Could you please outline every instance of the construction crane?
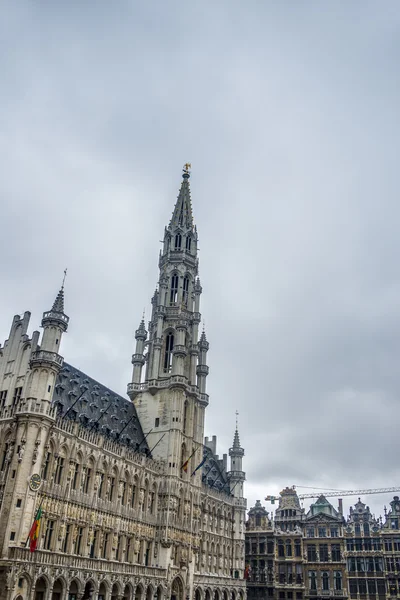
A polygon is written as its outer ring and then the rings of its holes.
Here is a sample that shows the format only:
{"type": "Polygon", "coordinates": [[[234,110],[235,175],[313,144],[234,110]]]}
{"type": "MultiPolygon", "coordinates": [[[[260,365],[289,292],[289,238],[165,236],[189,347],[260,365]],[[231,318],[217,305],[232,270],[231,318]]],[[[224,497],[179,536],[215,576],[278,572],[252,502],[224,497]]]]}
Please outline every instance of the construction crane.
{"type": "MultiPolygon", "coordinates": [[[[352,490],[334,490],[332,491],[328,490],[324,491],[321,488],[321,492],[317,494],[313,493],[302,494],[298,496],[300,500],[308,499],[316,499],[323,495],[326,497],[358,496],[373,494],[381,494],[395,492],[400,492],[400,486],[394,486],[396,487],[378,488],[374,489],[352,490]]],[[[272,503],[270,504],[275,504],[275,501],[280,499],[276,496],[269,495],[264,499],[272,503]]],[[[295,489],[296,485],[292,487],[295,489]]]]}

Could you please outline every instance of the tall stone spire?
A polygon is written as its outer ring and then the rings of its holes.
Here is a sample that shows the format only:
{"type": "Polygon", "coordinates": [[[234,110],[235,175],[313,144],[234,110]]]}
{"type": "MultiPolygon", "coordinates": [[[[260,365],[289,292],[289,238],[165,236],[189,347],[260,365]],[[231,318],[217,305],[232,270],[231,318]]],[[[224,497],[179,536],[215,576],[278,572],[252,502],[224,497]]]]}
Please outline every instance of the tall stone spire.
{"type": "Polygon", "coordinates": [[[134,403],[144,431],[150,431],[147,439],[150,447],[155,447],[155,457],[167,458],[173,474],[182,476],[181,466],[188,459],[187,474],[202,454],[204,430],[204,411],[209,402],[206,390],[206,379],[208,372],[206,357],[209,345],[204,333],[199,340],[201,286],[198,277],[197,229],[194,224],[189,182],[190,176],[190,164],[186,163],[183,169],[182,180],[170,223],[165,227],[163,243],[159,258],[159,274],[156,290],[151,301],[151,316],[148,326],[148,338],[145,337],[145,329],[142,323],[136,333],[137,347],[132,360],[134,365],[132,382],[128,386],[128,394],[134,403]],[[146,366],[143,378],[141,368],[144,362],[146,366]]]}
{"type": "Polygon", "coordinates": [[[245,474],[242,468],[242,461],[244,454],[244,449],[241,447],[238,429],[238,413],[236,410],[236,426],[234,434],[233,443],[232,447],[229,450],[229,455],[231,459],[230,484],[231,490],[234,495],[241,498],[243,497],[243,483],[245,480],[245,474]]]}
{"type": "Polygon", "coordinates": [[[188,163],[186,163],[183,170],[183,177],[178,197],[174,209],[168,229],[173,230],[181,228],[184,230],[193,229],[193,217],[189,183],[190,173],[189,169],[192,166],[188,163]]]}
{"type": "Polygon", "coordinates": [[[62,286],[57,295],[52,307],[52,312],[56,312],[64,314],[64,286],[62,286]]]}

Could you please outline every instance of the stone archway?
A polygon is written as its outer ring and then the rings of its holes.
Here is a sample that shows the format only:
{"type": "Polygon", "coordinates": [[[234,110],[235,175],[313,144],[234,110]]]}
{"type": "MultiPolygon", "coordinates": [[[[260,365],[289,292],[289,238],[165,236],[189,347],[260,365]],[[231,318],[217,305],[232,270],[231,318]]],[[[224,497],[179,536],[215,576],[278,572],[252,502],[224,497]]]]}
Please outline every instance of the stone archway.
{"type": "Polygon", "coordinates": [[[117,600],[121,597],[120,592],[120,588],[118,584],[116,583],[114,583],[113,587],[112,585],[111,596],[111,600],[117,600]]]}
{"type": "Polygon", "coordinates": [[[62,600],[63,596],[64,588],[64,582],[62,579],[58,578],[59,579],[56,579],[53,585],[53,588],[51,600],[62,600]]]}
{"type": "Polygon", "coordinates": [[[69,599],[67,600],[78,600],[79,587],[77,581],[75,580],[73,580],[70,584],[67,598],[69,599]]]}
{"type": "Polygon", "coordinates": [[[182,581],[180,577],[175,577],[175,578],[172,583],[171,590],[171,600],[184,600],[184,590],[182,581]]]}
{"type": "Polygon", "coordinates": [[[207,589],[205,593],[205,600],[211,600],[211,593],[209,589],[207,589]]]}
{"type": "Polygon", "coordinates": [[[36,582],[35,589],[35,593],[34,600],[46,600],[46,598],[48,591],[48,584],[47,580],[43,577],[39,577],[39,578],[36,582]]]}
{"type": "Polygon", "coordinates": [[[155,596],[156,600],[162,600],[163,598],[163,588],[160,586],[158,586],[155,596]]]}
{"type": "Polygon", "coordinates": [[[196,588],[195,593],[195,600],[201,600],[201,592],[200,588],[196,588]]]}
{"type": "Polygon", "coordinates": [[[214,600],[221,600],[221,595],[219,589],[215,589],[214,594],[214,600]]]}
{"type": "Polygon", "coordinates": [[[133,591],[131,586],[129,585],[131,584],[126,584],[126,585],[124,589],[122,600],[133,600],[133,591]]]}
{"type": "Polygon", "coordinates": [[[135,600],[143,600],[144,590],[142,585],[140,584],[138,584],[135,591],[135,600]]]}
{"type": "Polygon", "coordinates": [[[107,596],[107,586],[105,582],[106,581],[102,581],[99,587],[98,596],[98,600],[106,600],[107,596]]]}
{"type": "Polygon", "coordinates": [[[86,582],[84,592],[82,599],[83,600],[90,600],[92,599],[94,595],[95,588],[94,581],[90,580],[86,582]]]}
{"type": "Polygon", "coordinates": [[[154,593],[152,585],[150,585],[147,587],[146,596],[146,600],[153,600],[154,594],[154,593]]]}

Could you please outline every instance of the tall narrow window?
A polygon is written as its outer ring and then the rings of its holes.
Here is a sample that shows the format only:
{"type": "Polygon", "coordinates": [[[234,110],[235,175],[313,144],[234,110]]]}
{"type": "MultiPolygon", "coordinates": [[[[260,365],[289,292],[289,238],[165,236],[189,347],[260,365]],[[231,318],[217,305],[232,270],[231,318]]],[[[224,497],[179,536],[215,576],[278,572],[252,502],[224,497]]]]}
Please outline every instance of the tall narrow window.
{"type": "Polygon", "coordinates": [[[136,491],[136,486],[137,485],[133,484],[131,490],[131,507],[133,508],[135,507],[136,491]]]}
{"type": "Polygon", "coordinates": [[[109,533],[105,533],[104,535],[102,553],[102,558],[107,558],[107,553],[109,537],[109,533]]]}
{"type": "Polygon", "coordinates": [[[175,237],[175,248],[176,250],[180,250],[182,245],[182,235],[179,233],[177,233],[175,237]]]}
{"type": "Polygon", "coordinates": [[[327,572],[323,572],[322,575],[322,589],[325,591],[329,590],[329,573],[327,572]]]}
{"type": "Polygon", "coordinates": [[[176,304],[177,300],[178,292],[178,275],[174,274],[171,278],[170,300],[170,302],[171,306],[172,305],[176,304]]]}
{"type": "Polygon", "coordinates": [[[187,425],[188,405],[188,402],[187,399],[184,403],[183,423],[183,431],[184,435],[186,433],[187,425]]]}
{"type": "Polygon", "coordinates": [[[50,519],[47,523],[47,525],[44,544],[44,548],[45,550],[49,550],[51,549],[51,545],[54,528],[55,521],[50,519]]]}
{"type": "Polygon", "coordinates": [[[63,473],[64,465],[64,458],[60,456],[58,456],[56,460],[56,469],[55,474],[54,483],[59,484],[61,483],[63,473]]]}
{"type": "Polygon", "coordinates": [[[9,444],[7,441],[4,446],[4,450],[3,454],[1,467],[1,471],[3,471],[6,465],[7,454],[8,452],[9,444]]]}
{"type": "Polygon", "coordinates": [[[111,503],[113,501],[115,485],[115,477],[110,477],[109,480],[108,499],[111,503]]]}
{"type": "Polygon", "coordinates": [[[188,306],[189,290],[189,279],[186,275],[183,280],[183,303],[186,307],[188,306]]]}
{"type": "Polygon", "coordinates": [[[172,354],[174,343],[174,336],[172,333],[168,333],[168,334],[166,338],[165,350],[164,363],[164,372],[168,372],[171,370],[172,364],[172,354]]]}
{"type": "Polygon", "coordinates": [[[79,473],[79,463],[75,463],[74,467],[72,483],[72,489],[76,490],[77,489],[77,485],[79,473]]]}
{"type": "Polygon", "coordinates": [[[75,543],[75,554],[79,555],[80,553],[81,555],[81,549],[83,533],[83,527],[79,527],[77,533],[77,535],[75,543]]]}
{"type": "Polygon", "coordinates": [[[192,237],[188,236],[186,238],[186,250],[190,252],[191,250],[191,238],[192,237]]]}
{"type": "Polygon", "coordinates": [[[91,544],[89,554],[90,558],[94,558],[95,554],[95,550],[97,541],[98,530],[94,530],[91,544]]]}
{"type": "Polygon", "coordinates": [[[317,589],[316,580],[316,572],[314,571],[309,571],[308,573],[309,585],[309,589],[311,590],[315,590],[317,589]]]}
{"type": "Polygon", "coordinates": [[[89,489],[91,481],[92,470],[91,468],[87,468],[86,473],[86,475],[83,489],[85,494],[89,493],[89,489]]]}
{"type": "Polygon", "coordinates": [[[342,573],[339,571],[335,571],[334,574],[334,581],[335,589],[338,590],[342,590],[342,573]]]}
{"type": "Polygon", "coordinates": [[[65,537],[63,543],[62,551],[65,553],[68,551],[68,544],[70,535],[71,525],[67,523],[66,528],[65,537]]]}
{"type": "Polygon", "coordinates": [[[102,497],[103,486],[104,480],[104,474],[102,473],[100,473],[100,484],[98,490],[98,497],[102,497]]]}
{"type": "Polygon", "coordinates": [[[12,402],[13,406],[17,404],[19,401],[21,397],[22,393],[22,387],[16,387],[14,391],[13,401],[12,402]]]}

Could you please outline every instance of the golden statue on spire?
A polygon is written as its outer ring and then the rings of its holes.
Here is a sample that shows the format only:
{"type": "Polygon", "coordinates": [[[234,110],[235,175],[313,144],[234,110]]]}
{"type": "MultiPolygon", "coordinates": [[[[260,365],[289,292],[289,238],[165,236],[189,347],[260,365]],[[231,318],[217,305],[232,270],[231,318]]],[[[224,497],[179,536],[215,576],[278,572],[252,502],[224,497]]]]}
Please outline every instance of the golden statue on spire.
{"type": "Polygon", "coordinates": [[[189,171],[191,168],[191,163],[187,162],[187,164],[186,162],[183,168],[183,170],[185,173],[189,173],[189,171]]]}

